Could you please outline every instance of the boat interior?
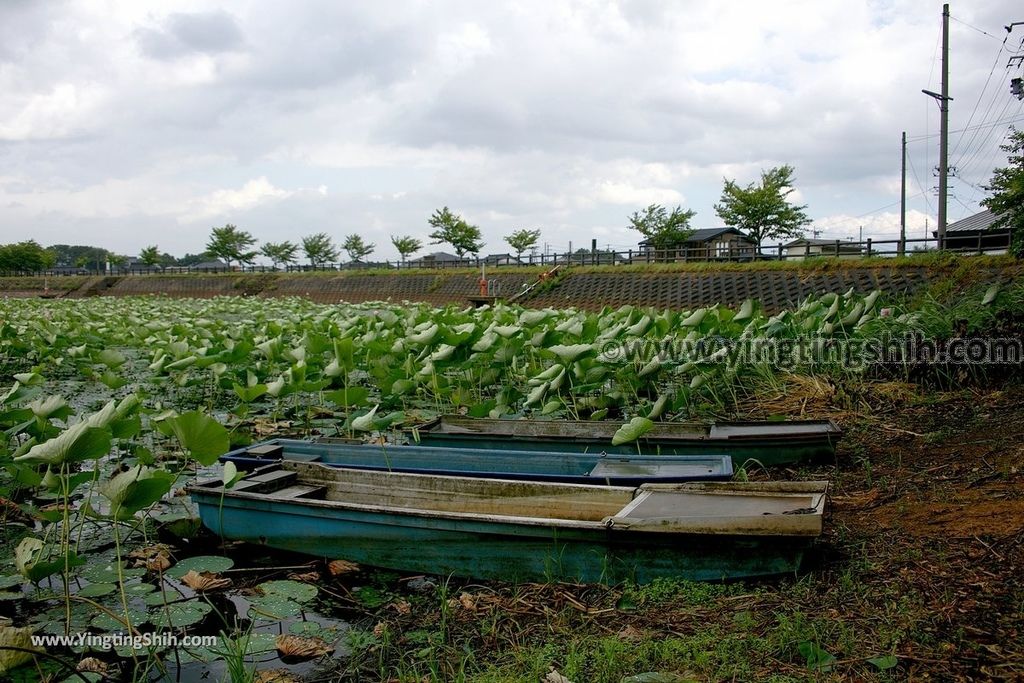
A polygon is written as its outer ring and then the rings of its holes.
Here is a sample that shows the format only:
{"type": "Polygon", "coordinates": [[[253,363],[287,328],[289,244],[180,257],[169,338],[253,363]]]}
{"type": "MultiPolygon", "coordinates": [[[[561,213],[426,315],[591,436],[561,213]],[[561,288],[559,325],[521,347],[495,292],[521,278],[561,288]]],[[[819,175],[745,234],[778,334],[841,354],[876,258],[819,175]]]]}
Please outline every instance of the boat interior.
{"type": "MultiPolygon", "coordinates": [[[[282,501],[323,501],[397,509],[598,522],[613,519],[624,525],[663,526],[677,527],[697,520],[754,519],[763,527],[768,517],[816,515],[820,524],[825,484],[813,481],[805,485],[717,483],[643,486],[636,488],[438,476],[328,467],[315,463],[286,461],[257,470],[237,483],[225,494],[245,493],[282,501]]],[[[219,496],[221,489],[220,480],[195,485],[219,496]]]]}

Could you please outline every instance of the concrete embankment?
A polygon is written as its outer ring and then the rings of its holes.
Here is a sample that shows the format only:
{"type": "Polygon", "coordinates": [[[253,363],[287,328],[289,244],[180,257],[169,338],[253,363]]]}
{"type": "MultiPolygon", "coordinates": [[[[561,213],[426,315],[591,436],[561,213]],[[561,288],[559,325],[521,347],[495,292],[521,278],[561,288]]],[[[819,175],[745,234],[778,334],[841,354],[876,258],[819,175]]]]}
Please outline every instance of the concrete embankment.
{"type": "MultiPolygon", "coordinates": [[[[568,268],[538,283],[542,271],[534,268],[507,268],[487,272],[498,295],[506,299],[530,289],[519,301],[528,307],[578,307],[594,310],[606,306],[632,305],[682,309],[717,304],[734,306],[749,298],[759,300],[770,311],[797,305],[809,295],[852,290],[865,293],[878,289],[890,295],[912,297],[928,291],[950,295],[971,286],[1020,278],[1022,264],[1005,257],[939,258],[923,263],[876,260],[859,264],[826,261],[816,264],[728,264],[683,268],[669,266],[568,268]]],[[[273,297],[300,296],[322,303],[375,301],[380,300],[421,302],[437,305],[465,305],[479,292],[478,271],[449,271],[298,273],[241,273],[107,276],[95,277],[34,277],[0,278],[0,296],[32,296],[65,297],[162,295],[176,297],[203,298],[225,295],[273,297]]]]}

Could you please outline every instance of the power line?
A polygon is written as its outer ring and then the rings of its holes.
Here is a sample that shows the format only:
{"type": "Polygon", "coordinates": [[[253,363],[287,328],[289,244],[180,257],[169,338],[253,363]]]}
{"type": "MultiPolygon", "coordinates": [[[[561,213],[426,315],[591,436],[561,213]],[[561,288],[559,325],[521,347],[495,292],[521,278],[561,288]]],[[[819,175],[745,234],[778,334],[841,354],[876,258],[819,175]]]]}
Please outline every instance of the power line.
{"type": "MultiPolygon", "coordinates": [[[[996,36],[955,17],[955,16],[950,15],[950,18],[957,22],[982,34],[997,40],[1000,39],[996,36]]],[[[1002,41],[1005,42],[1005,37],[1002,41]]]]}
{"type": "MultiPolygon", "coordinates": [[[[989,122],[977,124],[969,128],[957,129],[951,130],[950,133],[956,133],[994,127],[1011,124],[1020,121],[1024,121],[1024,115],[1019,115],[1015,114],[1007,119],[999,119],[989,122]]],[[[938,134],[931,134],[927,135],[908,136],[908,144],[927,141],[938,137],[938,134]]]]}
{"type": "MultiPolygon", "coordinates": [[[[999,49],[984,85],[965,126],[965,129],[970,127],[971,124],[991,81],[997,66],[1004,50],[1005,43],[1009,36],[1007,35],[999,46],[999,49]]],[[[951,155],[955,155],[966,133],[962,133],[955,144],[951,155]]],[[[991,103],[989,109],[991,108],[991,103]]]]}

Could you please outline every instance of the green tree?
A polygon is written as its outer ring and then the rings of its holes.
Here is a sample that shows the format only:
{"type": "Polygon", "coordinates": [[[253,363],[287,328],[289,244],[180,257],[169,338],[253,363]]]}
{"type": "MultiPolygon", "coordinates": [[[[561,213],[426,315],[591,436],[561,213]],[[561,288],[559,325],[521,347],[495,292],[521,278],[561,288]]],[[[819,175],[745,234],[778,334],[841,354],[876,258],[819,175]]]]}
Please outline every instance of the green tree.
{"type": "Polygon", "coordinates": [[[391,236],[391,241],[393,245],[399,253],[404,264],[408,256],[414,253],[422,248],[422,244],[420,240],[411,236],[391,236]]]}
{"type": "Polygon", "coordinates": [[[323,232],[308,236],[303,237],[301,241],[301,247],[311,265],[315,267],[323,264],[337,261],[339,254],[338,250],[329,236],[323,232]]]}
{"type": "Polygon", "coordinates": [[[56,258],[56,265],[86,267],[101,270],[105,262],[108,251],[99,247],[80,245],[57,244],[49,246],[48,250],[54,253],[56,258]]]}
{"type": "Polygon", "coordinates": [[[375,250],[375,244],[364,242],[363,238],[357,234],[349,234],[344,240],[342,247],[348,254],[351,261],[355,262],[359,262],[375,250]]]}
{"type": "Polygon", "coordinates": [[[797,206],[790,203],[788,197],[793,191],[793,167],[786,165],[762,171],[760,183],[752,183],[744,187],[738,186],[735,181],[726,179],[719,204],[714,206],[717,215],[729,226],[734,227],[746,234],[760,246],[765,239],[794,239],[803,236],[803,228],[811,222],[805,211],[806,205],[797,206]]]}
{"type": "Polygon", "coordinates": [[[992,224],[993,229],[1012,230],[1014,238],[1010,250],[1019,258],[1024,258],[1024,131],[1013,128],[1006,143],[999,148],[1008,154],[1008,166],[995,169],[991,180],[984,189],[993,194],[980,203],[996,215],[996,221],[992,224]]]}
{"type": "Polygon", "coordinates": [[[146,247],[140,251],[139,259],[141,263],[147,266],[156,266],[161,264],[162,258],[157,245],[152,245],[146,247]]]}
{"type": "Polygon", "coordinates": [[[293,264],[297,259],[298,245],[290,241],[286,241],[278,243],[267,242],[262,246],[260,253],[271,260],[275,270],[279,264],[293,264]]]}
{"type": "Polygon", "coordinates": [[[522,253],[536,246],[542,232],[538,229],[533,230],[525,229],[520,229],[505,237],[505,240],[515,252],[517,259],[521,256],[522,253]]]}
{"type": "Polygon", "coordinates": [[[196,254],[188,253],[177,259],[175,265],[186,267],[196,265],[211,258],[211,256],[205,252],[196,254]]]}
{"type": "Polygon", "coordinates": [[[460,216],[451,212],[447,206],[436,210],[429,220],[429,225],[436,229],[428,236],[433,240],[432,244],[446,243],[451,245],[460,259],[467,253],[477,254],[483,246],[482,235],[479,227],[469,224],[460,216]]]}
{"type": "Polygon", "coordinates": [[[232,224],[227,224],[222,227],[212,229],[210,240],[206,246],[206,252],[210,257],[223,259],[229,267],[235,260],[240,264],[252,263],[259,252],[251,249],[258,241],[249,232],[240,230],[232,224]]]}
{"type": "Polygon", "coordinates": [[[650,245],[657,250],[668,250],[681,248],[694,232],[689,223],[696,214],[693,210],[682,210],[680,206],[675,207],[670,213],[664,206],[657,204],[652,204],[641,211],[634,212],[629,218],[632,227],[644,235],[650,245]]]}
{"type": "Polygon", "coordinates": [[[36,272],[50,268],[55,264],[56,258],[54,253],[45,249],[34,240],[29,240],[14,244],[0,245],[0,271],[13,272],[36,272]]]}

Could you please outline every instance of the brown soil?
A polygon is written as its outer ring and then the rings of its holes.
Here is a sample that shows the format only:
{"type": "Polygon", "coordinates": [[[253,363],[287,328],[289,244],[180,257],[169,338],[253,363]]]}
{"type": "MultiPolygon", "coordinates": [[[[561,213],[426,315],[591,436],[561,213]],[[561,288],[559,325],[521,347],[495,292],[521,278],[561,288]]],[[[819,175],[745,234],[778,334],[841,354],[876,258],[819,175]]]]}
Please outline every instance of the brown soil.
{"type": "MultiPolygon", "coordinates": [[[[834,482],[829,517],[818,550],[801,577],[665,594],[639,589],[634,609],[622,609],[623,591],[592,586],[465,587],[469,596],[454,604],[454,633],[472,643],[479,658],[499,660],[525,645],[552,651],[550,663],[559,664],[560,648],[573,649],[611,636],[628,643],[674,642],[690,644],[700,654],[684,661],[694,680],[877,681],[1024,681],[1024,444],[1024,386],[1002,391],[965,391],[924,396],[911,385],[891,383],[859,386],[855,396],[820,383],[797,383],[784,395],[749,404],[745,417],[775,413],[781,400],[807,418],[836,418],[846,431],[834,465],[771,473],[770,477],[829,478],[834,482]],[[824,671],[812,670],[800,648],[813,641],[835,658],[824,671]],[[895,654],[898,665],[883,672],[871,659],[895,654]]],[[[399,631],[420,628],[437,617],[415,612],[410,615],[387,614],[383,619],[399,631]]]]}

